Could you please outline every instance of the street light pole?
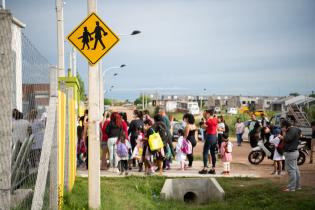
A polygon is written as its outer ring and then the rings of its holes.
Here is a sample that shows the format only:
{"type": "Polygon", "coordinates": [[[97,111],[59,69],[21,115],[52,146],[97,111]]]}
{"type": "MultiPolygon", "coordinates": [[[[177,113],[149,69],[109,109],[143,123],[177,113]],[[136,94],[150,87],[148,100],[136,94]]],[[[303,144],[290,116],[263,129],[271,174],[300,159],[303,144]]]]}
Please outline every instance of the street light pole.
{"type": "MultiPolygon", "coordinates": [[[[89,64],[88,71],[89,76],[88,93],[89,97],[88,104],[89,113],[88,128],[88,137],[89,135],[88,144],[88,192],[89,208],[94,209],[99,209],[100,207],[100,154],[99,127],[100,112],[99,107],[100,99],[99,101],[100,93],[99,95],[100,79],[100,71],[99,64],[93,65],[89,64]]],[[[88,15],[94,12],[97,12],[97,0],[87,0],[88,11],[88,15]]]]}
{"type": "Polygon", "coordinates": [[[104,95],[103,90],[105,89],[105,85],[104,83],[106,72],[109,72],[110,70],[117,69],[121,69],[127,66],[124,64],[123,64],[119,66],[115,66],[106,68],[103,72],[102,67],[102,62],[100,62],[100,84],[99,88],[100,94],[100,113],[102,114],[104,111],[104,95]]]}
{"type": "Polygon", "coordinates": [[[56,0],[56,4],[57,22],[57,38],[58,56],[58,75],[59,77],[63,77],[65,76],[64,65],[64,27],[63,8],[63,0],[56,0]]]}

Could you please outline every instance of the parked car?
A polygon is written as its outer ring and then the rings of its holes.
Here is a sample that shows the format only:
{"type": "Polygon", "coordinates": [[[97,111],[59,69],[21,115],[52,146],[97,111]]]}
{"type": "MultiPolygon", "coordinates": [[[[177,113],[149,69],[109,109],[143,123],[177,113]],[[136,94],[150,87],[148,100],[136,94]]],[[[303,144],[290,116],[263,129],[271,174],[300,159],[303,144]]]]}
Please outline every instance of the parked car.
{"type": "Polygon", "coordinates": [[[234,115],[238,113],[238,112],[237,108],[231,107],[232,108],[228,108],[227,114],[229,114],[233,115],[234,113],[234,115]]]}

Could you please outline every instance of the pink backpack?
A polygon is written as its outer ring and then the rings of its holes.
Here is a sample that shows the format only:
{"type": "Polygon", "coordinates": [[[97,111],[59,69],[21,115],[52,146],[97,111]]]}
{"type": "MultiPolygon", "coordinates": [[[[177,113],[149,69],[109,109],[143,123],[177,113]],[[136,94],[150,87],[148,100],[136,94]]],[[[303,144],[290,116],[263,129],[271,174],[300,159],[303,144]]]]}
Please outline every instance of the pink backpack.
{"type": "Polygon", "coordinates": [[[181,150],[184,154],[188,154],[188,155],[192,153],[192,146],[191,142],[186,139],[183,139],[182,146],[181,145],[181,150]]]}

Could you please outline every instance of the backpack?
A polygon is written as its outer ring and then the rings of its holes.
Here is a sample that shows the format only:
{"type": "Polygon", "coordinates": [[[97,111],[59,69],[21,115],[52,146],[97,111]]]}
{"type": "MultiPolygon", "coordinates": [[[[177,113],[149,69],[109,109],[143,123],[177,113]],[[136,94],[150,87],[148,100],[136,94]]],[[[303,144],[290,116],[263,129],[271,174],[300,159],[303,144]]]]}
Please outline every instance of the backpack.
{"type": "Polygon", "coordinates": [[[233,148],[233,144],[229,141],[228,141],[225,147],[225,152],[228,153],[232,153],[233,148]]]}
{"type": "Polygon", "coordinates": [[[164,144],[165,146],[168,141],[168,134],[167,129],[164,123],[159,123],[158,125],[157,123],[157,127],[156,130],[159,134],[164,144]]]}
{"type": "Polygon", "coordinates": [[[128,157],[128,149],[126,145],[127,144],[124,144],[120,142],[119,142],[117,146],[117,152],[116,152],[118,156],[118,157],[123,158],[128,157]]]}
{"type": "Polygon", "coordinates": [[[277,147],[276,146],[277,152],[281,155],[283,155],[284,151],[284,140],[280,140],[280,141],[277,147]]]}
{"type": "Polygon", "coordinates": [[[182,143],[181,150],[184,154],[188,154],[188,155],[192,153],[192,146],[191,142],[185,139],[183,139],[182,143]]]}

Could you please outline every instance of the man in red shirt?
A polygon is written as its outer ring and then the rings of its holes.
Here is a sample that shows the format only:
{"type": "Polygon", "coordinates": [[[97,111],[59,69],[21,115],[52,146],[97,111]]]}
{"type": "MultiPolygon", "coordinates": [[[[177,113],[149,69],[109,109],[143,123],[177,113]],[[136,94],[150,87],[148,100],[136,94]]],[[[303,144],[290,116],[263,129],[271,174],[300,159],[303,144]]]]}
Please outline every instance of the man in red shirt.
{"type": "Polygon", "coordinates": [[[203,152],[203,156],[204,168],[198,173],[203,174],[207,174],[207,173],[211,174],[215,174],[215,170],[216,158],[215,154],[217,142],[217,128],[218,122],[216,117],[214,117],[214,110],[205,110],[203,114],[206,121],[204,126],[206,130],[206,136],[204,144],[203,152]],[[211,154],[212,168],[208,171],[210,172],[207,171],[208,157],[209,149],[211,154]]]}

